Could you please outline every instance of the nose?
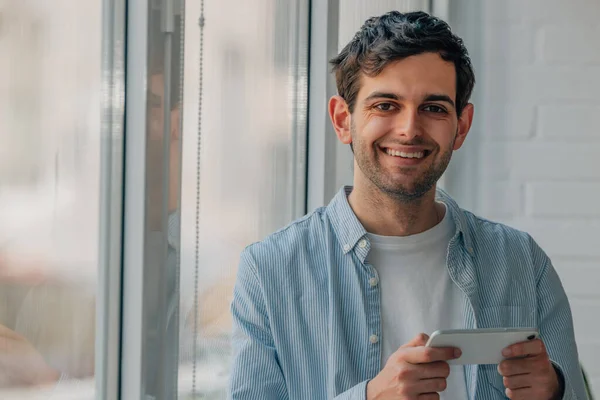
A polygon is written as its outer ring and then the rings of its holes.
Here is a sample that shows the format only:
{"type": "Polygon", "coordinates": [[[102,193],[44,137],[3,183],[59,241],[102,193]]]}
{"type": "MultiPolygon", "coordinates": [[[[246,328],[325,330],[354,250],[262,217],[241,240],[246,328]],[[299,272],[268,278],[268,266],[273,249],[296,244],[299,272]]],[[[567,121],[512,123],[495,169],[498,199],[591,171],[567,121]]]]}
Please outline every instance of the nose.
{"type": "Polygon", "coordinates": [[[398,113],[395,123],[396,124],[395,131],[397,135],[408,141],[418,136],[422,136],[422,131],[419,120],[418,109],[411,107],[405,107],[402,112],[398,113]]]}

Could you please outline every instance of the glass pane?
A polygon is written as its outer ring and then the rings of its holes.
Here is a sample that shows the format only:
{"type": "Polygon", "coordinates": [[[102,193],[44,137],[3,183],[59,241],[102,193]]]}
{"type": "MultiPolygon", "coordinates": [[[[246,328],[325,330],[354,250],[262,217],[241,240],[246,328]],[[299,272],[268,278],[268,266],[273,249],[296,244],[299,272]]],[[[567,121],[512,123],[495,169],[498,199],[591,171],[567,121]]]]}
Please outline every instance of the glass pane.
{"type": "Polygon", "coordinates": [[[198,22],[201,15],[201,1],[186,1],[186,15],[184,65],[181,237],[181,318],[179,384],[180,398],[225,399],[230,350],[229,337],[231,326],[229,307],[239,256],[245,246],[282,227],[304,213],[305,141],[308,38],[308,0],[263,0],[250,2],[237,0],[207,1],[204,7],[204,39],[201,47],[198,22]],[[203,71],[200,116],[199,111],[200,67],[203,71]],[[201,145],[198,153],[198,137],[201,145]]]}
{"type": "Polygon", "coordinates": [[[44,398],[39,394],[52,391],[57,399],[75,395],[77,390],[94,391],[95,303],[98,257],[101,67],[102,0],[73,1],[69,0],[0,0],[0,144],[0,399],[44,398]],[[58,387],[54,387],[62,373],[65,377],[58,387]]]}

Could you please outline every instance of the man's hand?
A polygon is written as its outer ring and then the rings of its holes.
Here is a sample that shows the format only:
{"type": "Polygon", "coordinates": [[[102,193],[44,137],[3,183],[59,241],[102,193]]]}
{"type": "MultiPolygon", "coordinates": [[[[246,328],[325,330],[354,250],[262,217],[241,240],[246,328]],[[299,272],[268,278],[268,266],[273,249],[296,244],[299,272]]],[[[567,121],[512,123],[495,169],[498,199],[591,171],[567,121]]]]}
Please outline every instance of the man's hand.
{"type": "Polygon", "coordinates": [[[432,400],[439,399],[439,393],[446,389],[446,379],[449,375],[451,369],[446,361],[460,357],[460,350],[452,348],[432,348],[424,347],[429,337],[423,333],[418,335],[391,355],[382,371],[372,380],[367,384],[367,400],[384,400],[388,399],[401,400],[432,400]]]}
{"type": "Polygon", "coordinates": [[[57,382],[60,377],[60,373],[49,366],[41,355],[24,337],[0,324],[0,387],[24,387],[41,386],[57,382]]]}
{"type": "Polygon", "coordinates": [[[498,365],[498,371],[503,377],[503,381],[506,388],[506,396],[513,400],[552,400],[559,399],[564,388],[561,387],[558,376],[548,356],[545,346],[541,340],[537,339],[536,340],[520,343],[510,346],[503,350],[503,356],[509,358],[498,365]]]}

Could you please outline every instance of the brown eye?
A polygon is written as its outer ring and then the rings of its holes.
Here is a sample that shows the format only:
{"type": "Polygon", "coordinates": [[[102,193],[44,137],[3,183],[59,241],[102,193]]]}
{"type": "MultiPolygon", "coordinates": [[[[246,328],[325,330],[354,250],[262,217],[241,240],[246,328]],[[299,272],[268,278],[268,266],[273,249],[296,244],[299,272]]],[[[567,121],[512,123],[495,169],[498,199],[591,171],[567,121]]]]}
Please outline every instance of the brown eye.
{"type": "Polygon", "coordinates": [[[424,111],[436,113],[447,113],[447,111],[442,107],[435,105],[428,105],[423,108],[424,111]]]}
{"type": "Polygon", "coordinates": [[[380,111],[390,111],[395,107],[390,103],[381,103],[377,105],[374,107],[380,111]]]}

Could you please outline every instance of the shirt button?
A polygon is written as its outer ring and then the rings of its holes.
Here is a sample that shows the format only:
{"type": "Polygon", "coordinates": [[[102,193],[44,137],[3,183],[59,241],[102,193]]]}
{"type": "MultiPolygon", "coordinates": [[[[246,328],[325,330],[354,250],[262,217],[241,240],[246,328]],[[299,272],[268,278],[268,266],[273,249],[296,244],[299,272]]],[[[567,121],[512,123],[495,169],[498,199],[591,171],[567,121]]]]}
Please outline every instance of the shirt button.
{"type": "Polygon", "coordinates": [[[378,343],[379,339],[380,338],[376,335],[375,334],[371,335],[369,339],[370,341],[370,343],[374,344],[378,343]]]}
{"type": "Polygon", "coordinates": [[[362,239],[359,243],[359,247],[361,248],[365,248],[367,245],[367,241],[364,239],[362,239]]]}
{"type": "Polygon", "coordinates": [[[343,246],[344,251],[346,251],[350,250],[350,245],[346,244],[343,246]]]}
{"type": "Polygon", "coordinates": [[[378,279],[374,277],[373,277],[369,279],[369,283],[371,287],[373,287],[377,286],[378,282],[378,279]]]}

